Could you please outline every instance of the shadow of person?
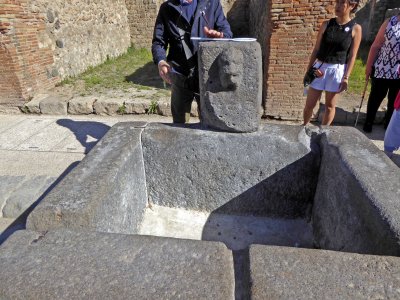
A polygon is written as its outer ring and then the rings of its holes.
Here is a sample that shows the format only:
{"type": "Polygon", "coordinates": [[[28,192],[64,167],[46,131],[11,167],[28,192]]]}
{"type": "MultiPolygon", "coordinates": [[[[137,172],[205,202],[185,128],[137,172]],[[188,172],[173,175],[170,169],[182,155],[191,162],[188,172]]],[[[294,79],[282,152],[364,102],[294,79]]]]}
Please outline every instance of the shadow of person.
{"type": "Polygon", "coordinates": [[[71,130],[74,134],[76,138],[85,149],[84,153],[87,154],[96,144],[108,131],[111,127],[100,122],[88,121],[77,121],[70,119],[59,119],[56,123],[61,126],[65,127],[71,130]]]}

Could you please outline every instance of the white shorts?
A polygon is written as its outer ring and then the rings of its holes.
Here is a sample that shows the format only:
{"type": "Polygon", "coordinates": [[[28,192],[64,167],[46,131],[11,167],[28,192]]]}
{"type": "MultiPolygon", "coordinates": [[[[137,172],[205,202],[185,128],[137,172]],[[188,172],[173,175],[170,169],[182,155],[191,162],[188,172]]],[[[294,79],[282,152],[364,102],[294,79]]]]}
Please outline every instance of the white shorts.
{"type": "MultiPolygon", "coordinates": [[[[334,64],[324,63],[319,69],[323,72],[323,76],[319,78],[314,79],[310,86],[311,87],[316,90],[324,90],[330,92],[335,92],[335,93],[339,92],[339,88],[346,68],[346,64],[334,64]]],[[[315,65],[317,68],[321,64],[318,60],[315,65]]]]}

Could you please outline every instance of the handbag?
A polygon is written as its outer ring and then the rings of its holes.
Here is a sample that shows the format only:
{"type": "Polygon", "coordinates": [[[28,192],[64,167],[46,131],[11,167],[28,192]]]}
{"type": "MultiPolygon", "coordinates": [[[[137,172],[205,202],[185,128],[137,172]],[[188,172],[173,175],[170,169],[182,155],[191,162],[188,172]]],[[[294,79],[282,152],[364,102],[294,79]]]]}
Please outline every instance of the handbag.
{"type": "Polygon", "coordinates": [[[317,76],[315,73],[323,64],[323,61],[318,68],[316,67],[315,66],[315,62],[313,65],[306,73],[304,77],[303,82],[304,87],[306,87],[312,83],[313,81],[317,76]]]}

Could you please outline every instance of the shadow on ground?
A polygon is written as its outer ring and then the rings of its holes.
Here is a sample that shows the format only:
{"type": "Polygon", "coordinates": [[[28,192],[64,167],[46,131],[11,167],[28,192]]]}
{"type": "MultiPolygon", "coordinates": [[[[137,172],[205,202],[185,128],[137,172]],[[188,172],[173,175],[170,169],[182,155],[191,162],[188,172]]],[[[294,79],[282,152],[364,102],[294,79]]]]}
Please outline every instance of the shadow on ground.
{"type": "Polygon", "coordinates": [[[150,62],[138,69],[133,73],[132,74],[125,77],[126,82],[131,82],[135,84],[152,87],[161,89],[165,88],[163,81],[161,79],[158,74],[158,70],[157,66],[153,63],[150,62]]]}
{"type": "Polygon", "coordinates": [[[87,154],[103,136],[107,133],[110,128],[111,127],[100,122],[86,121],[76,121],[69,119],[58,119],[57,124],[67,128],[71,130],[74,134],[76,138],[81,144],[85,149],[84,153],[87,154]]]}

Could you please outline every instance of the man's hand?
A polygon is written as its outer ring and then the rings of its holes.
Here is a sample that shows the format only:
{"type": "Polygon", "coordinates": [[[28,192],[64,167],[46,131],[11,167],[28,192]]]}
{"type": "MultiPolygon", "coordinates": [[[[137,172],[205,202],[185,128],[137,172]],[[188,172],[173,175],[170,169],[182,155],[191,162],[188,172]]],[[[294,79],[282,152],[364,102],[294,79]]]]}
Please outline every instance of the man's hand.
{"type": "Polygon", "coordinates": [[[223,38],[224,35],[223,32],[219,32],[215,30],[211,29],[209,29],[209,28],[205,26],[204,28],[204,32],[207,37],[210,38],[223,38]]]}
{"type": "Polygon", "coordinates": [[[171,80],[170,79],[169,74],[171,70],[171,68],[169,64],[166,61],[162,60],[158,63],[158,68],[160,77],[166,82],[170,84],[171,84],[171,80]]]}

